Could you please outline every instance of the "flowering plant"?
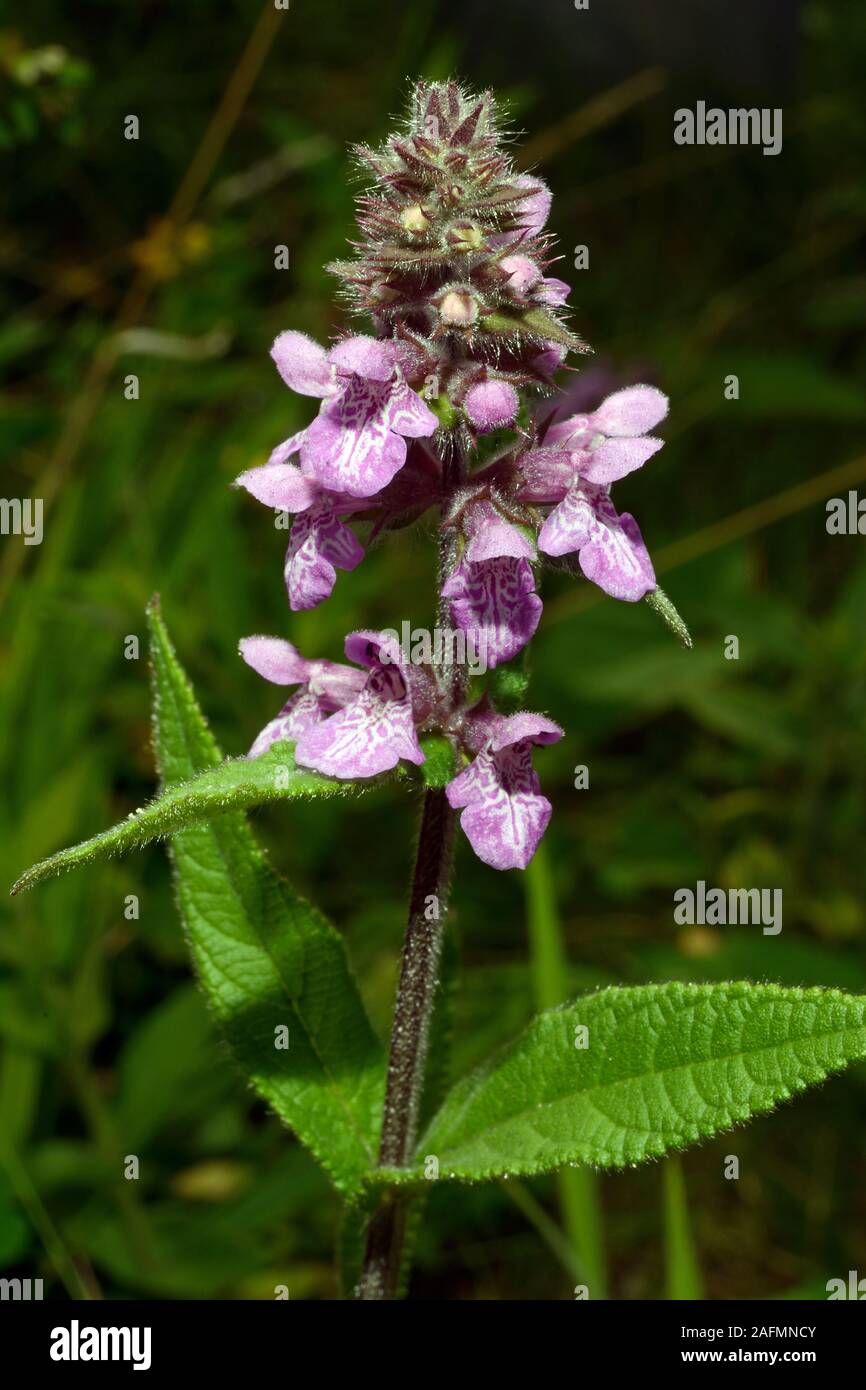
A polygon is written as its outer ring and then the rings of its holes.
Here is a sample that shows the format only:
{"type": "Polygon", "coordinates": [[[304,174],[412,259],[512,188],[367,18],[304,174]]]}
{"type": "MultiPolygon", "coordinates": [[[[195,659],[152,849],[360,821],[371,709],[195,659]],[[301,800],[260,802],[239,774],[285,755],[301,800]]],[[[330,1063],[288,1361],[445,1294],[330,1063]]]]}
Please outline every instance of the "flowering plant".
{"type": "Polygon", "coordinates": [[[837,993],[741,984],[608,989],[542,1015],[507,1049],[455,1084],[422,1130],[420,1119],[458,822],[477,857],[495,870],[526,869],[553,813],[533,765],[533,751],[564,737],[557,721],[522,707],[529,685],[522,659],[543,618],[538,576],[547,562],[584,578],[618,601],[648,601],[688,646],[686,626],[659,587],[637,521],[615,508],[610,489],[657,453],[668,399],[651,384],[618,389],[590,412],[577,412],[555,374],[588,349],[566,322],[567,285],[552,275],[551,194],[539,177],[515,172],[491,93],[477,97],[452,82],[416,84],[406,125],[379,148],[356,152],[373,183],[360,197],[354,256],[331,266],[346,301],[370,331],[342,335],[327,349],[294,329],[281,333],[272,347],[273,362],[289,390],[320,402],[314,419],[236,481],[254,499],[293,518],[283,576],[292,612],[328,601],[340,571],[354,571],[372,541],[399,540],[408,525],[432,513],[438,542],[437,639],[408,650],[395,631],[358,630],[345,637],[345,662],[303,655],[284,637],[253,635],[240,641],[242,659],[261,677],[292,692],[242,757],[223,761],[170,643],[156,600],[150,607],[156,752],[163,786],[156,800],[117,827],[28,871],[15,887],[169,834],[181,909],[197,970],[224,1033],[253,1084],[323,1164],[346,1203],[349,1283],[362,1298],[392,1297],[402,1286],[409,1212],[426,1182],[536,1173],[565,1165],[618,1166],[656,1156],[749,1117],[866,1051],[866,1003],[837,993]],[[422,812],[394,1020],[387,1057],[369,1022],[338,933],[266,865],[242,812],[262,802],[353,794],[383,782],[422,789],[422,812]],[[471,673],[505,668],[483,692],[470,685],[471,673]]]}
{"type": "MultiPolygon", "coordinates": [[[[351,308],[372,320],[378,335],[346,335],[327,351],[299,331],[282,332],[273,345],[272,359],[289,389],[322,402],[310,426],[277,446],[266,463],[236,480],[257,500],[294,516],[284,569],[290,608],[311,609],[332,594],[337,569],[353,570],[365,553],[349,519],[371,519],[374,536],[437,509],[440,549],[440,619],[492,668],[517,658],[538,628],[543,606],[535,585],[539,557],[575,557],[584,575],[616,598],[634,601],[656,591],[654,572],[637,524],[612,506],[609,486],[643,464],[662,444],[647,433],[665,417],[668,401],[654,386],[634,386],[614,393],[592,414],[569,414],[564,400],[544,417],[530,408],[551,397],[553,374],[571,352],[587,351],[563,320],[569,285],[548,275],[553,240],[545,230],[552,195],[539,178],[515,173],[500,136],[496,107],[489,93],[477,99],[450,83],[417,86],[407,132],[357,153],[376,181],[360,200],[356,257],[332,266],[351,308]],[[480,443],[497,431],[493,457],[478,467],[480,443]]],[[[252,745],[254,757],[279,740],[292,739],[297,764],[339,779],[364,779],[389,771],[402,760],[424,764],[418,733],[439,734],[466,765],[448,781],[444,793],[480,859],[498,869],[527,866],[552,812],[531,765],[531,747],[561,738],[562,729],[539,714],[498,712],[488,695],[468,706],[464,671],[407,662],[383,633],[350,634],[345,654],[369,674],[302,659],[288,643],[260,637],[241,642],[242,655],[266,680],[301,687],[252,745]]]]}

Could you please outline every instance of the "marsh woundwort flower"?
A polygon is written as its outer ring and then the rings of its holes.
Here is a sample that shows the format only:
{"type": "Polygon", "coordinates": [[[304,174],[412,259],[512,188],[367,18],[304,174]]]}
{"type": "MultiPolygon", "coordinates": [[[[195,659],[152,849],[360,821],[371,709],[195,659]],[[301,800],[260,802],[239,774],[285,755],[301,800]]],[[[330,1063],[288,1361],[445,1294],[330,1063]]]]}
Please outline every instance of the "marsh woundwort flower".
{"type": "Polygon", "coordinates": [[[539,550],[554,557],[577,552],[582,572],[612,597],[635,601],[655,588],[654,571],[636,522],[628,512],[618,515],[610,499],[610,485],[643,465],[664,443],[646,434],[667,414],[667,398],[654,387],[638,385],[613,393],[592,414],[572,416],[547,428],[540,446],[522,455],[520,497],[536,504],[556,504],[546,517],[538,535],[539,550]]]}
{"type": "MultiPolygon", "coordinates": [[[[453,81],[416,85],[407,125],[377,149],[359,147],[357,157],[374,182],[360,197],[354,257],[333,264],[346,303],[373,331],[342,335],[328,350],[297,330],[280,333],[271,354],[288,388],[321,402],[311,423],[277,447],[267,462],[242,474],[237,483],[264,504],[293,515],[284,576],[292,610],[311,609],[332,594],[337,570],[353,571],[364,555],[364,541],[387,537],[434,508],[440,544],[440,616],[485,650],[491,669],[518,658],[542,620],[537,576],[546,557],[575,556],[584,576],[618,599],[636,601],[656,588],[652,564],[633,516],[615,511],[609,488],[645,463],[663,442],[648,433],[666,416],[667,399],[652,385],[616,390],[592,412],[558,420],[550,408],[554,373],[585,346],[563,317],[570,286],[551,274],[554,241],[546,229],[552,195],[540,178],[514,171],[491,94],[474,97],[453,81]]],[[[551,815],[531,763],[531,747],[562,738],[561,728],[543,715],[497,711],[489,694],[470,702],[466,672],[410,662],[388,634],[361,631],[346,638],[348,665],[305,660],[287,643],[263,637],[245,639],[241,653],[266,679],[298,688],[249,750],[255,757],[280,738],[294,740],[297,764],[340,779],[366,778],[425,759],[418,734],[438,734],[450,741],[458,767],[446,795],[478,857],[496,868],[526,867],[551,815]]]]}
{"type": "Polygon", "coordinates": [[[466,741],[477,748],[473,761],[445,787],[450,806],[461,809],[460,823],[479,859],[496,869],[525,868],[535,851],[550,818],[552,805],[540,792],[540,782],[531,764],[531,746],[553,743],[564,735],[560,726],[542,716],[525,712],[503,717],[490,707],[468,713],[466,724],[466,741]]]}
{"type": "Polygon", "coordinates": [[[441,589],[442,597],[449,600],[452,619],[463,632],[482,637],[490,668],[515,657],[534,634],[541,616],[542,603],[535,590],[535,578],[531,561],[535,560],[535,547],[524,532],[504,518],[483,494],[468,501],[460,509],[458,523],[452,516],[451,523],[458,526],[463,545],[461,557],[441,589]]]}

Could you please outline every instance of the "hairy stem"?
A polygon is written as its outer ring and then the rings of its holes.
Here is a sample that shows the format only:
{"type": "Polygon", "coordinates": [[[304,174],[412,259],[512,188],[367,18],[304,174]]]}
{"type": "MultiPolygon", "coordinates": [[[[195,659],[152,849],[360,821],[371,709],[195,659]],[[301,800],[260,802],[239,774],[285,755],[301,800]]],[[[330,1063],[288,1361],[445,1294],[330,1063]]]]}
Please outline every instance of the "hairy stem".
{"type": "MultiPolygon", "coordinates": [[[[425,795],[393,1025],[379,1155],[380,1167],[399,1167],[409,1164],[415,1145],[444,926],[454,835],[455,815],[441,789],[429,789],[425,795]]],[[[357,1296],[369,1300],[392,1298],[396,1292],[405,1232],[407,1197],[393,1189],[386,1191],[371,1221],[357,1296]]]]}
{"type": "MultiPolygon", "coordinates": [[[[410,1163],[415,1145],[447,909],[456,818],[443,789],[428,789],[425,794],[410,896],[409,912],[393,1021],[378,1165],[397,1168],[410,1163]]],[[[406,1231],[408,1196],[391,1188],[384,1193],[368,1228],[364,1260],[356,1294],[362,1300],[392,1299],[397,1291],[406,1231]]],[[[453,533],[443,525],[439,539],[439,590],[456,562],[453,533]]],[[[462,695],[466,674],[459,666],[438,670],[439,684],[457,704],[462,695]]],[[[449,488],[458,486],[462,464],[458,457],[444,472],[449,488]]],[[[448,604],[441,599],[437,619],[440,627],[446,627],[448,604]]]]}

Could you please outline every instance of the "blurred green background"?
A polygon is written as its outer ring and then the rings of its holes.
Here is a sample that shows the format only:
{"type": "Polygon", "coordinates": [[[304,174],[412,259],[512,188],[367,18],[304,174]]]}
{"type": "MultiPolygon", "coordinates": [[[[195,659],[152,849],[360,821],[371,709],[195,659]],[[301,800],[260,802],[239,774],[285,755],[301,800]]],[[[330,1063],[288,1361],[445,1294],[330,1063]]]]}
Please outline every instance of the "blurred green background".
{"type": "MultiPolygon", "coordinates": [[[[866,485],[864,91],[866,12],[827,1],[728,3],[568,4],[294,0],[285,13],[258,4],[37,2],[0,33],[0,148],[10,215],[1,233],[4,496],[45,499],[43,545],[0,537],[4,877],[124,816],[152,793],[143,608],[153,590],[223,747],[240,754],[280,701],[235,655],[239,636],[261,631],[290,636],[307,654],[338,657],[346,630],[431,621],[433,543],[422,529],[377,549],[316,613],[288,615],[280,577],[284,534],[229,482],[309,418],[309,403],[285,391],[266,354],[276,332],[294,326],[325,340],[344,323],[323,267],[352,233],[353,182],[345,145],[383,136],[413,77],[457,75],[500,91],[525,138],[515,155],[549,180],[576,326],[597,350],[584,372],[599,394],[627,380],[654,380],[672,397],[664,451],[616,493],[639,520],[663,583],[694,631],[695,651],[684,653],[645,605],[621,605],[558,575],[545,581],[546,615],[534,646],[531,703],[565,725],[566,739],[535,759],[555,812],[533,889],[556,894],[567,961],[558,985],[569,994],[607,982],[739,977],[866,990],[863,827],[866,566],[863,537],[826,534],[825,501],[866,485]],[[784,108],[784,151],[673,145],[673,110],[697,102],[784,108]],[[714,885],[782,887],[785,929],[675,927],[672,892],[701,878],[714,885]],[[589,246],[589,270],[571,270],[575,246],[589,246]],[[590,767],[590,789],[574,790],[575,765],[590,767]],[[138,142],[122,138],[127,115],[140,118],[138,142]],[[290,269],[274,270],[276,245],[290,247],[290,269]],[[140,399],[123,398],[127,374],[139,375],[140,399]],[[141,659],[124,659],[127,636],[140,636],[141,659]],[[727,375],[739,376],[739,401],[723,397],[727,375]],[[739,660],[724,659],[727,636],[739,637],[739,660]]],[[[187,963],[164,854],[155,850],[44,886],[5,910],[0,945],[0,1266],[5,1274],[42,1275],[48,1296],[267,1297],[286,1283],[293,1298],[333,1297],[337,1203],[312,1161],[252,1095],[215,1038],[187,963]],[[140,1155],[140,1181],[123,1181],[123,1155],[140,1155]]],[[[826,1280],[866,1266],[866,1071],[858,1067],[767,1118],[665,1163],[600,1179],[610,1296],[634,1300],[689,1287],[688,1259],[671,1257],[684,1211],[706,1297],[823,1296],[826,1280]],[[725,1155],[740,1156],[740,1181],[723,1179],[725,1155]]],[[[374,1020],[387,1033],[414,836],[406,803],[390,791],[346,809],[333,803],[258,814],[256,824],[276,863],[344,932],[374,1020]]],[[[561,1234],[560,1186],[552,1180],[431,1191],[411,1290],[416,1298],[571,1298],[576,1276],[561,1234]]],[[[485,869],[461,841],[452,915],[464,972],[456,1009],[454,1069],[460,1072],[519,1029],[551,986],[528,939],[526,880],[485,869]]]]}

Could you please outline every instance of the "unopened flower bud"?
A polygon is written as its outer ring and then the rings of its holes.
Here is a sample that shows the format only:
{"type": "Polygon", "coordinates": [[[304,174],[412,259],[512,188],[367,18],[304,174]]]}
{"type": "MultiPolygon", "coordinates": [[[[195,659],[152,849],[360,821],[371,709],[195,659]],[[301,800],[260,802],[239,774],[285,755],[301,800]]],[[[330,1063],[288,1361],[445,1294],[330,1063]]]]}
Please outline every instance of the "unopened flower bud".
{"type": "Polygon", "coordinates": [[[439,310],[440,320],[447,325],[457,327],[469,327],[477,321],[478,315],[478,303],[475,297],[470,291],[463,289],[453,289],[446,292],[439,303],[439,310]]]}
{"type": "Polygon", "coordinates": [[[490,380],[476,384],[470,389],[464,401],[464,408],[473,425],[482,433],[511,423],[517,415],[520,403],[517,392],[510,383],[498,380],[490,380]]]}
{"type": "Polygon", "coordinates": [[[400,220],[404,230],[412,234],[422,234],[430,227],[430,219],[421,204],[414,204],[403,210],[400,220]]]}
{"type": "Polygon", "coordinates": [[[376,304],[383,305],[393,304],[401,299],[401,292],[393,286],[384,281],[377,281],[372,287],[372,296],[376,304]]]}
{"type": "Polygon", "coordinates": [[[484,245],[484,231],[476,224],[472,222],[461,222],[450,227],[447,233],[447,238],[449,245],[459,252],[468,252],[478,250],[484,245]]]}
{"type": "Polygon", "coordinates": [[[528,257],[520,254],[515,254],[504,257],[499,263],[500,267],[508,276],[508,288],[518,295],[523,295],[542,279],[542,272],[535,262],[528,257]]]}

